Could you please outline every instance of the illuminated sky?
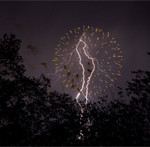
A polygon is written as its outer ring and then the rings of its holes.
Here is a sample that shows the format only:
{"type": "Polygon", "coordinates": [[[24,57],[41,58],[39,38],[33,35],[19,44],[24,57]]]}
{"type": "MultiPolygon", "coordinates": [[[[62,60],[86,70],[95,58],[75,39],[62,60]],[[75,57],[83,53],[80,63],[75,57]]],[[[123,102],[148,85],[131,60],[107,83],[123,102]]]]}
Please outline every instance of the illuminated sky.
{"type": "Polygon", "coordinates": [[[18,38],[22,40],[22,47],[20,52],[24,59],[24,63],[26,66],[28,75],[38,76],[42,73],[46,74],[54,72],[54,63],[51,61],[54,57],[54,48],[56,47],[58,39],[66,32],[71,29],[78,26],[85,25],[91,25],[95,27],[103,28],[103,31],[112,33],[119,42],[124,55],[124,67],[122,71],[122,76],[119,82],[122,83],[126,80],[130,78],[131,74],[130,73],[131,70],[144,69],[149,69],[150,65],[149,63],[150,59],[146,52],[150,51],[150,2],[0,2],[0,36],[5,33],[11,33],[15,34],[18,38]]]}
{"type": "Polygon", "coordinates": [[[115,37],[110,34],[110,32],[105,32],[100,28],[87,25],[82,25],[84,26],[77,27],[72,30],[70,30],[63,36],[61,36],[55,49],[55,58],[51,61],[55,62],[56,71],[55,78],[53,78],[54,83],[58,89],[58,85],[63,85],[62,90],[69,88],[69,91],[72,91],[72,93],[76,93],[80,94],[77,97],[77,99],[82,92],[86,100],[90,97],[94,97],[98,96],[110,88],[113,89],[114,82],[120,77],[120,70],[122,69],[123,55],[122,51],[120,47],[119,41],[116,41],[115,37]]]}

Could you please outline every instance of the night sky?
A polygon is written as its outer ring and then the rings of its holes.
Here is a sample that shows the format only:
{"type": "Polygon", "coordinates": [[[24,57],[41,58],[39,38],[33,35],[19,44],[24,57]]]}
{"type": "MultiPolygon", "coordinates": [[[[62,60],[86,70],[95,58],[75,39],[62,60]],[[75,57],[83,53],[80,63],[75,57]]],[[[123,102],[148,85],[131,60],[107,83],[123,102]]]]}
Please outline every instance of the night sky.
{"type": "Polygon", "coordinates": [[[66,32],[71,29],[78,26],[85,25],[89,25],[102,28],[104,32],[109,32],[114,35],[119,42],[124,56],[124,60],[123,64],[122,75],[118,82],[121,86],[127,80],[131,78],[130,71],[141,69],[149,69],[150,65],[150,57],[146,54],[150,49],[150,2],[83,2],[60,2],[0,2],[0,37],[5,33],[11,33],[16,35],[16,37],[22,41],[22,46],[20,52],[23,57],[25,65],[27,69],[27,75],[39,77],[41,73],[47,74],[55,72],[54,63],[51,61],[54,57],[54,49],[56,46],[58,39],[66,32]]]}

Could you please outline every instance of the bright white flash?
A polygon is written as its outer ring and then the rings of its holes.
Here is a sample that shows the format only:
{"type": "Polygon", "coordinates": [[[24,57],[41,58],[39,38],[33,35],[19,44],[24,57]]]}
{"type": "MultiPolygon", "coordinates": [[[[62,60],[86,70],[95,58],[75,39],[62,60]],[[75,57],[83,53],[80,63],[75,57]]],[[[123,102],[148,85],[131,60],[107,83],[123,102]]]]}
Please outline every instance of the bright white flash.
{"type": "Polygon", "coordinates": [[[76,46],[76,51],[78,55],[79,59],[79,64],[81,65],[82,69],[82,84],[81,88],[76,97],[77,103],[79,98],[79,97],[81,94],[82,93],[84,95],[85,99],[85,104],[87,104],[89,100],[88,98],[89,94],[89,89],[88,91],[89,87],[90,81],[95,70],[95,65],[94,61],[95,59],[90,56],[87,49],[87,45],[85,39],[86,41],[86,37],[84,32],[83,34],[80,38],[78,44],[76,46]],[[85,75],[85,68],[82,62],[82,59],[79,51],[79,47],[80,43],[83,43],[84,44],[83,48],[83,52],[88,59],[92,60],[93,69],[92,70],[89,77],[88,77],[86,82],[85,75]]]}
{"type": "MultiPolygon", "coordinates": [[[[89,53],[88,50],[88,46],[86,42],[86,37],[85,33],[83,33],[78,42],[74,50],[70,53],[66,54],[65,58],[64,59],[64,64],[67,65],[69,64],[72,58],[73,54],[74,53],[76,52],[79,58],[79,63],[82,69],[82,78],[81,83],[82,81],[81,87],[79,91],[76,96],[76,100],[79,105],[80,105],[81,109],[82,112],[83,110],[81,104],[79,102],[79,98],[81,95],[82,93],[83,97],[84,95],[85,101],[86,106],[89,100],[88,96],[89,97],[90,97],[89,90],[89,86],[93,75],[96,69],[97,66],[97,70],[104,74],[105,76],[111,80],[113,79],[108,75],[108,73],[100,68],[99,64],[97,59],[92,57],[89,53]],[[81,54],[84,54],[90,61],[91,59],[92,65],[92,69],[89,76],[87,78],[85,75],[85,70],[86,72],[83,62],[84,59],[83,59],[81,54]],[[81,49],[80,44],[83,44],[83,46],[81,49]],[[67,58],[68,56],[69,58],[69,59],[67,58]]],[[[64,66],[63,68],[62,65],[60,65],[54,75],[57,76],[57,72],[58,73],[64,70],[64,66]]]]}

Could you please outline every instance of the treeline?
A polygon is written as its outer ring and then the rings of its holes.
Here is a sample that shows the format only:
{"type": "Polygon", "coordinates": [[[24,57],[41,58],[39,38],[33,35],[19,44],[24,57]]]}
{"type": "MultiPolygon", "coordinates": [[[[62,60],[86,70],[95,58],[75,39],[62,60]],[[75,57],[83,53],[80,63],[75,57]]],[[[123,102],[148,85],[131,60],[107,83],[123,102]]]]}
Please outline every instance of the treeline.
{"type": "Polygon", "coordinates": [[[9,35],[5,34],[0,40],[0,145],[6,145],[10,146],[13,145],[42,145],[56,145],[60,146],[65,145],[81,145],[120,146],[139,146],[150,145],[150,71],[144,71],[140,70],[132,72],[136,76],[127,83],[126,89],[118,88],[118,96],[121,99],[116,99],[107,105],[102,105],[106,102],[106,97],[100,98],[99,97],[97,103],[89,103],[85,108],[84,116],[80,125],[80,106],[67,94],[62,94],[55,91],[48,92],[52,81],[43,75],[39,78],[27,77],[25,74],[25,67],[23,64],[23,60],[19,53],[21,45],[21,41],[17,39],[14,35],[9,35]],[[77,136],[82,128],[84,136],[82,140],[78,140],[77,136]],[[127,104],[125,99],[131,100],[127,104]],[[90,120],[90,123],[86,123],[90,120]]]}

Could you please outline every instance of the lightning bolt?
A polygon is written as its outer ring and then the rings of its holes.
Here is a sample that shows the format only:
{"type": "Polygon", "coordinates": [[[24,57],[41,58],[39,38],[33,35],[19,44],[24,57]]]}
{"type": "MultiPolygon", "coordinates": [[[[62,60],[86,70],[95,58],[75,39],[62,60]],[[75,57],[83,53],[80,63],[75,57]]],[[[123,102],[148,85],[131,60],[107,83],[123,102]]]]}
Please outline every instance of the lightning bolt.
{"type": "MultiPolygon", "coordinates": [[[[111,80],[113,79],[106,73],[108,72],[106,72],[99,67],[99,64],[97,59],[90,56],[89,52],[88,51],[88,47],[85,40],[86,40],[86,36],[84,32],[83,34],[80,38],[78,43],[77,44],[75,49],[78,55],[79,59],[79,64],[81,65],[82,69],[82,85],[80,91],[77,93],[76,100],[78,103],[80,102],[78,100],[81,94],[82,93],[85,99],[85,102],[86,106],[89,100],[88,98],[89,94],[89,85],[94,72],[96,70],[96,66],[97,64],[98,71],[102,72],[105,76],[111,80]],[[83,43],[84,44],[83,48],[83,52],[88,59],[92,61],[93,68],[89,77],[88,76],[87,81],[86,83],[85,74],[85,68],[82,62],[82,60],[81,55],[79,51],[79,47],[80,43],[83,43]],[[85,89],[85,94],[84,92],[85,89]],[[96,61],[96,65],[95,63],[96,61]]],[[[82,108],[80,104],[79,104],[80,106],[82,108]]]]}
{"type": "MultiPolygon", "coordinates": [[[[81,65],[82,69],[82,85],[80,91],[80,93],[79,91],[76,97],[76,100],[79,104],[78,100],[80,95],[81,95],[81,91],[82,93],[84,88],[85,82],[85,69],[83,64],[82,63],[81,55],[80,54],[78,49],[81,42],[83,42],[82,37],[84,35],[82,35],[79,40],[78,44],[77,44],[75,49],[78,55],[79,59],[79,64],[81,65]]],[[[83,49],[85,49],[86,45],[84,45],[83,49]]]]}
{"type": "Polygon", "coordinates": [[[85,104],[87,104],[88,100],[88,94],[89,96],[88,92],[88,88],[90,83],[90,81],[95,70],[95,67],[94,58],[90,57],[84,48],[84,53],[88,58],[88,59],[92,60],[93,69],[89,77],[88,78],[86,86],[86,93],[85,98],[86,100],[85,104]]]}
{"type": "Polygon", "coordinates": [[[79,103],[78,101],[79,97],[81,94],[82,92],[85,98],[85,102],[86,106],[89,100],[88,98],[89,92],[88,92],[90,81],[95,70],[95,58],[92,58],[89,54],[87,49],[87,45],[85,41],[83,41],[87,38],[86,37],[84,32],[83,34],[80,38],[78,44],[76,46],[76,51],[78,55],[79,59],[79,64],[81,65],[82,69],[82,84],[81,88],[76,97],[76,101],[79,103]],[[83,63],[82,65],[82,60],[79,50],[78,50],[80,43],[83,43],[84,44],[83,49],[83,51],[85,55],[88,59],[92,60],[92,62],[93,68],[91,73],[87,80],[87,82],[85,82],[85,69],[83,63]],[[83,90],[85,89],[85,95],[83,91],[83,90]]]}
{"type": "MultiPolygon", "coordinates": [[[[89,54],[87,48],[88,47],[85,41],[83,40],[86,40],[86,37],[84,32],[83,34],[80,38],[78,44],[77,44],[75,49],[78,55],[79,59],[79,64],[81,65],[82,69],[82,84],[81,88],[76,97],[76,100],[79,105],[81,109],[80,120],[80,124],[83,117],[84,110],[82,106],[79,102],[78,100],[80,95],[81,95],[81,92],[85,98],[85,104],[86,106],[89,100],[88,98],[89,94],[88,90],[89,88],[90,81],[95,70],[95,58],[92,58],[89,54]],[[79,47],[80,43],[83,43],[84,44],[83,48],[83,52],[88,59],[93,61],[92,62],[93,67],[92,72],[91,72],[89,77],[87,78],[87,82],[85,82],[85,70],[84,65],[83,65],[81,56],[79,51],[79,47]],[[83,91],[83,90],[85,89],[85,95],[83,91]]],[[[81,128],[80,133],[78,137],[78,139],[82,139],[84,136],[83,131],[82,133],[82,129],[81,128]]]]}
{"type": "MultiPolygon", "coordinates": [[[[97,72],[99,71],[105,75],[105,76],[111,80],[112,80],[110,76],[108,75],[106,71],[101,69],[99,65],[99,63],[97,59],[92,57],[89,53],[88,48],[88,46],[86,42],[86,37],[85,33],[83,33],[78,42],[75,48],[72,52],[66,55],[63,62],[64,64],[59,66],[57,69],[57,70],[54,75],[56,75],[64,69],[62,66],[65,64],[66,65],[68,65],[70,62],[74,53],[76,52],[78,56],[79,60],[79,63],[82,69],[82,82],[81,87],[75,98],[77,102],[80,107],[81,112],[80,117],[80,125],[83,118],[84,110],[84,109],[79,101],[79,97],[81,96],[81,93],[85,99],[85,105],[87,105],[89,101],[90,94],[89,93],[89,88],[90,82],[95,71],[97,66],[97,72]],[[92,65],[92,71],[91,71],[89,76],[87,78],[85,75],[85,71],[86,71],[84,66],[83,61],[81,54],[84,54],[90,61],[91,59],[92,65]],[[79,47],[82,42],[83,46],[82,49],[79,47]],[[69,59],[68,57],[69,54],[69,59]]],[[[82,131],[82,129],[80,129],[80,133],[78,137],[78,139],[80,139],[85,136],[84,135],[82,131]]]]}
{"type": "MultiPolygon", "coordinates": [[[[89,95],[90,97],[89,92],[89,85],[94,72],[96,69],[97,66],[98,71],[102,72],[106,77],[112,80],[110,76],[105,71],[100,68],[99,64],[97,59],[90,56],[88,49],[88,46],[86,42],[86,37],[85,33],[83,33],[78,42],[75,49],[70,53],[66,54],[66,55],[63,62],[64,62],[65,65],[68,65],[69,64],[71,59],[72,59],[73,54],[76,52],[79,58],[79,64],[81,65],[82,69],[82,85],[79,91],[76,96],[76,100],[80,107],[81,107],[81,111],[83,111],[83,109],[80,103],[79,102],[79,98],[81,94],[82,94],[85,99],[85,104],[86,106],[89,100],[88,97],[89,95]],[[86,80],[85,77],[85,68],[82,62],[83,58],[82,60],[81,54],[79,50],[79,46],[82,42],[84,46],[83,45],[83,49],[82,47],[84,55],[88,58],[88,59],[92,61],[92,64],[93,68],[90,74],[86,80]],[[96,61],[96,65],[95,63],[96,61]]],[[[64,65],[60,65],[57,69],[57,71],[52,75],[55,75],[53,79],[55,79],[58,73],[62,71],[65,68],[61,67],[64,65]]],[[[54,82],[56,83],[56,82],[58,79],[54,82]]]]}

